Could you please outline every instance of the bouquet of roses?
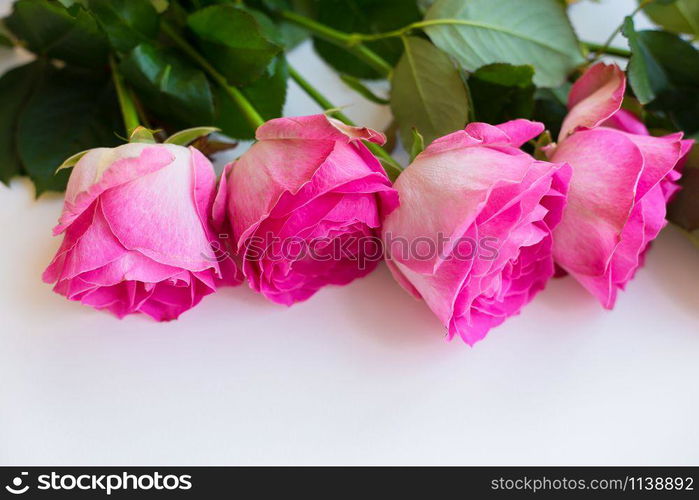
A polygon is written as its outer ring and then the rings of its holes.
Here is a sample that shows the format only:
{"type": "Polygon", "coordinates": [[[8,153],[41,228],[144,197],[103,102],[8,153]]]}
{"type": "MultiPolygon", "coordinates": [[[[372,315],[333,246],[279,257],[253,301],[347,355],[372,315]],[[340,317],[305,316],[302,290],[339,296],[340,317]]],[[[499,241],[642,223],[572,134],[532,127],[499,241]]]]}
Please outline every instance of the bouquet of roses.
{"type": "Polygon", "coordinates": [[[32,51],[36,59],[0,77],[0,180],[27,174],[40,192],[65,189],[64,209],[54,233],[63,235],[62,245],[43,275],[58,294],[119,316],[142,312],[160,321],[173,320],[220,287],[247,284],[270,300],[287,305],[306,300],[326,285],[346,285],[385,261],[398,283],[432,309],[449,333],[472,345],[533,299],[553,276],[569,274],[609,309],[640,266],[649,247],[670,218],[697,241],[699,232],[699,163],[691,138],[699,133],[699,0],[642,0],[619,28],[631,50],[583,42],[575,36],[563,0],[59,0],[18,0],[1,27],[0,42],[32,51]],[[285,54],[310,36],[318,53],[358,95],[391,108],[394,120],[384,133],[354,124],[286,61],[285,54]],[[319,103],[321,114],[297,117],[281,117],[289,78],[319,103]],[[208,156],[236,144],[213,138],[255,139],[255,143],[217,177],[208,156]],[[642,9],[660,26],[657,30],[636,31],[633,17],[642,9]],[[388,99],[375,94],[366,81],[386,79],[391,85],[388,99]],[[390,155],[398,142],[410,153],[410,165],[403,166],[390,155]],[[627,69],[597,60],[604,55],[628,59],[627,69]]]}

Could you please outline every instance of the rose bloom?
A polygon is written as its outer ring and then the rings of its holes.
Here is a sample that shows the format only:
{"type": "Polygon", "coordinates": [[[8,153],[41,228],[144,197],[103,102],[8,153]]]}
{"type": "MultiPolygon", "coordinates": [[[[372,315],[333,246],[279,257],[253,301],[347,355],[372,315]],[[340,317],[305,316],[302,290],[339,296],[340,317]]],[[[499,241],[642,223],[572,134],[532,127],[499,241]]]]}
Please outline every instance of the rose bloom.
{"type": "Polygon", "coordinates": [[[416,158],[394,183],[400,197],[400,207],[387,217],[384,226],[384,240],[389,267],[400,284],[417,297],[423,299],[448,330],[448,339],[458,334],[465,342],[472,345],[483,338],[489,330],[520,311],[545,285],[554,272],[551,232],[561,219],[571,170],[567,165],[538,161],[518,148],[544,130],[543,124],[522,120],[516,120],[496,126],[480,123],[469,124],[465,129],[437,139],[416,158]]]}
{"type": "Polygon", "coordinates": [[[569,112],[562,126],[558,144],[549,147],[547,153],[552,161],[569,163],[573,169],[568,202],[561,222],[554,232],[554,256],[557,264],[573,276],[608,309],[614,306],[618,289],[623,289],[641,265],[649,244],[666,224],[666,203],[678,188],[676,183],[680,176],[678,167],[693,141],[683,141],[681,133],[652,138],[643,124],[631,112],[620,110],[627,82],[623,71],[615,65],[599,63],[591,67],[573,86],[569,96],[569,112]]]}
{"type": "Polygon", "coordinates": [[[216,223],[222,226],[228,224],[233,235],[233,248],[251,287],[272,301],[287,305],[307,299],[326,284],[344,285],[371,272],[383,258],[379,232],[383,218],[398,205],[398,197],[380,163],[361,141],[384,142],[384,137],[373,130],[348,126],[322,115],[274,119],[258,128],[256,135],[258,141],[239,159],[227,167],[222,177],[214,210],[216,223]]]}
{"type": "Polygon", "coordinates": [[[215,291],[220,268],[210,244],[214,239],[209,219],[215,192],[216,179],[212,165],[198,150],[175,145],[130,143],[113,149],[99,148],[88,151],[75,165],[68,183],[63,211],[53,234],[65,233],[62,244],[43,276],[44,282],[56,283],[54,291],[69,298],[100,309],[108,310],[120,318],[130,313],[144,313],[159,321],[172,320],[195,305],[205,296],[215,291]]]}

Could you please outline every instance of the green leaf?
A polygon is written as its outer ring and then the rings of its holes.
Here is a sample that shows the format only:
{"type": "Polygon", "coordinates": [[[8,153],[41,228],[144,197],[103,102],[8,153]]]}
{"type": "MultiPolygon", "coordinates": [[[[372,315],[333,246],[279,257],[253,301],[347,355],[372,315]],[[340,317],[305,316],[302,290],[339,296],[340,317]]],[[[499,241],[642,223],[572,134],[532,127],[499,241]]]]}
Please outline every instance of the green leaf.
{"type": "Polygon", "coordinates": [[[426,22],[432,24],[424,28],[434,44],[455,58],[464,69],[472,72],[485,65],[496,63],[507,63],[515,65],[532,65],[535,69],[534,82],[537,86],[552,87],[560,85],[574,68],[583,62],[579,44],[566,13],[565,5],[558,0],[438,0],[427,13],[426,22]]]}
{"type": "Polygon", "coordinates": [[[106,33],[112,46],[120,52],[128,52],[140,43],[151,41],[158,34],[159,22],[158,13],[150,0],[89,0],[87,4],[100,25],[106,33]]]}
{"type": "Polygon", "coordinates": [[[58,3],[45,0],[20,0],[14,4],[13,12],[5,21],[6,25],[18,39],[22,40],[30,50],[38,54],[62,60],[68,63],[84,67],[95,68],[107,64],[108,44],[106,38],[91,15],[80,5],[74,5],[69,11],[58,3]]]}
{"type": "Polygon", "coordinates": [[[282,45],[272,22],[261,14],[232,4],[212,5],[196,12],[188,17],[188,26],[198,36],[200,46],[214,66],[225,76],[230,83],[237,85],[246,85],[261,77],[274,57],[282,51],[282,45]]]}
{"type": "Polygon", "coordinates": [[[122,126],[117,100],[111,80],[108,75],[71,67],[61,69],[45,66],[36,87],[19,118],[17,132],[17,150],[26,171],[35,183],[37,196],[47,190],[60,191],[64,189],[68,176],[67,170],[56,171],[66,158],[78,152],[97,147],[115,146],[120,142],[116,133],[122,126]]]}
{"type": "Polygon", "coordinates": [[[653,56],[650,49],[636,31],[632,17],[627,16],[624,22],[622,32],[624,36],[628,39],[632,54],[628,65],[627,72],[630,84],[636,96],[642,104],[647,104],[656,98],[657,94],[665,89],[668,85],[668,80],[663,70],[653,56]]]}
{"type": "MultiPolygon", "coordinates": [[[[322,0],[316,2],[316,21],[346,33],[380,33],[397,29],[422,19],[422,15],[415,0],[322,0]]],[[[375,79],[384,77],[376,71],[343,48],[314,37],[314,46],[316,51],[328,64],[339,72],[363,79],[375,79]]],[[[365,44],[393,66],[398,62],[402,54],[403,46],[399,39],[388,38],[365,44]]]]}
{"type": "Polygon", "coordinates": [[[649,110],[662,112],[667,116],[675,127],[689,133],[693,133],[699,130],[699,51],[690,43],[671,33],[659,31],[634,31],[632,22],[627,21],[624,32],[629,38],[632,54],[627,72],[630,85],[640,102],[647,105],[649,110]]]}
{"type": "Polygon", "coordinates": [[[5,35],[1,33],[0,34],[0,46],[3,47],[13,47],[13,42],[5,35]]]}
{"type": "Polygon", "coordinates": [[[659,2],[654,2],[644,7],[645,13],[657,24],[669,31],[676,33],[684,33],[699,36],[699,2],[696,0],[674,0],[676,1],[663,3],[659,2]]]}
{"type": "Polygon", "coordinates": [[[410,151],[410,161],[412,162],[425,148],[425,142],[424,138],[420,132],[416,128],[412,128],[412,143],[410,151]]]}
{"type": "Polygon", "coordinates": [[[219,132],[220,129],[213,127],[199,127],[195,128],[192,128],[180,131],[172,135],[165,140],[164,143],[180,145],[185,146],[202,137],[207,136],[215,132],[219,132]]]}
{"type": "Polygon", "coordinates": [[[683,170],[683,175],[680,181],[682,187],[668,207],[668,219],[694,236],[693,240],[699,247],[699,148],[695,145],[690,152],[683,170]]]}
{"type": "MultiPolygon", "coordinates": [[[[253,83],[240,89],[260,115],[266,120],[281,116],[286,98],[288,74],[288,68],[285,57],[281,54],[270,65],[264,75],[253,83]]],[[[216,118],[213,124],[221,129],[224,134],[230,137],[238,139],[253,139],[255,131],[248,123],[237,106],[227,94],[216,86],[214,90],[216,101],[216,118]]]]}
{"type": "Polygon", "coordinates": [[[502,63],[497,63],[480,68],[470,76],[468,83],[477,120],[489,123],[499,123],[518,118],[530,118],[533,112],[535,87],[533,83],[534,71],[533,66],[514,66],[502,63]]]}
{"type": "Polygon", "coordinates": [[[209,83],[204,73],[193,67],[176,53],[147,44],[140,44],[121,63],[121,71],[127,81],[136,88],[143,104],[157,114],[172,121],[173,125],[178,128],[213,124],[214,118],[213,98],[209,83]]]}
{"type": "Polygon", "coordinates": [[[382,98],[378,96],[373,92],[357,78],[350,75],[340,75],[341,80],[349,87],[361,95],[361,96],[370,101],[379,104],[384,105],[389,103],[389,100],[382,98]]]}
{"type": "Polygon", "coordinates": [[[16,130],[19,118],[43,70],[46,63],[42,61],[37,61],[11,70],[0,77],[0,181],[6,184],[16,175],[22,173],[23,169],[16,145],[16,130]]]}
{"type": "Polygon", "coordinates": [[[412,143],[412,129],[417,128],[422,134],[428,144],[438,137],[463,128],[468,120],[468,111],[469,105],[465,86],[458,71],[449,57],[425,39],[408,36],[405,40],[405,51],[394,71],[391,82],[391,108],[400,128],[402,141],[406,148],[412,143]]]}

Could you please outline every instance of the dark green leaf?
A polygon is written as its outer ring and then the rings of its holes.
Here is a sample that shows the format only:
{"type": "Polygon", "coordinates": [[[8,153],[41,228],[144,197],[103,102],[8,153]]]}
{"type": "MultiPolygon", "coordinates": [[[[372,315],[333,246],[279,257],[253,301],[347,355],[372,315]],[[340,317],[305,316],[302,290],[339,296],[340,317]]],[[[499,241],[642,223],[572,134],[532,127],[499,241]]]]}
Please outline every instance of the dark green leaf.
{"type": "Polygon", "coordinates": [[[629,16],[624,21],[622,32],[625,37],[627,37],[632,53],[627,70],[630,85],[636,96],[642,104],[646,104],[655,99],[657,95],[667,87],[669,82],[663,70],[653,56],[650,49],[644,42],[635,29],[633,18],[629,16]]]}
{"type": "Polygon", "coordinates": [[[534,70],[533,66],[514,66],[503,63],[497,63],[480,68],[470,76],[468,82],[475,113],[477,120],[489,123],[499,123],[518,118],[530,118],[533,112],[535,87],[533,83],[534,70]]]}
{"type": "Polygon", "coordinates": [[[47,190],[63,191],[68,177],[67,169],[55,174],[57,168],[70,156],[90,148],[115,146],[120,142],[116,134],[123,129],[115,93],[109,76],[67,66],[59,70],[48,66],[41,76],[34,91],[19,118],[17,134],[17,144],[19,155],[26,171],[35,183],[37,195],[47,190]]]}
{"type": "MultiPolygon", "coordinates": [[[[318,22],[347,33],[380,33],[400,28],[417,21],[421,20],[422,16],[417,6],[416,0],[317,0],[315,4],[317,8],[316,17],[318,22]]],[[[384,77],[343,48],[316,38],[314,44],[316,51],[331,66],[341,73],[364,79],[374,79],[384,77]]],[[[392,65],[397,63],[404,49],[398,38],[386,39],[366,44],[367,46],[392,65]]]]}
{"type": "MultiPolygon", "coordinates": [[[[276,118],[281,116],[286,97],[288,74],[288,68],[284,56],[280,55],[272,63],[263,76],[250,85],[241,88],[242,93],[246,96],[253,106],[264,119],[276,118]]],[[[216,86],[215,90],[216,102],[216,112],[217,116],[214,124],[220,128],[225,135],[238,139],[254,139],[254,130],[247,122],[237,106],[227,94],[216,86]]]]}
{"type": "Polygon", "coordinates": [[[537,89],[535,93],[535,101],[533,113],[533,119],[542,122],[550,132],[553,137],[558,137],[562,123],[568,112],[567,107],[567,96],[570,89],[570,84],[564,84],[563,86],[552,89],[537,89]]]}
{"type": "Polygon", "coordinates": [[[689,154],[683,171],[683,175],[680,182],[682,188],[668,207],[668,219],[685,230],[694,234],[694,240],[699,247],[699,148],[695,145],[689,154]]]}
{"type": "Polygon", "coordinates": [[[158,34],[159,20],[158,14],[150,0],[89,0],[88,5],[100,25],[106,33],[113,47],[118,51],[127,52],[141,43],[150,41],[158,34]]]}
{"type": "Polygon", "coordinates": [[[388,104],[389,100],[378,96],[373,92],[357,78],[349,75],[340,75],[341,80],[349,87],[354,90],[366,99],[372,102],[383,105],[388,104]]]}
{"type": "MultiPolygon", "coordinates": [[[[699,52],[693,45],[676,35],[660,31],[628,31],[633,54],[628,70],[629,82],[637,97],[643,104],[647,104],[649,110],[664,113],[675,127],[689,133],[693,133],[699,130],[699,52]]],[[[629,30],[633,26],[628,24],[629,30]]]]}
{"type": "Polygon", "coordinates": [[[246,85],[261,77],[274,57],[282,51],[281,41],[272,22],[260,13],[231,4],[209,6],[189,16],[188,25],[197,36],[201,48],[215,67],[224,74],[229,82],[236,85],[246,85]]]}
{"type": "Polygon", "coordinates": [[[69,11],[58,3],[45,0],[20,0],[14,4],[13,12],[5,21],[6,25],[16,37],[24,42],[31,51],[83,67],[98,67],[107,63],[108,45],[106,38],[91,15],[79,5],[74,5],[69,11]]]}
{"type": "Polygon", "coordinates": [[[1,33],[0,34],[0,46],[5,47],[11,47],[13,46],[13,42],[5,35],[1,33]]]}
{"type": "Polygon", "coordinates": [[[7,184],[11,178],[22,172],[22,167],[16,144],[16,130],[20,115],[35,86],[45,66],[45,61],[37,61],[9,71],[0,78],[0,180],[7,184]]]}
{"type": "Polygon", "coordinates": [[[391,108],[400,128],[402,141],[407,149],[412,142],[412,129],[417,128],[428,144],[436,138],[464,127],[468,120],[469,103],[465,86],[459,72],[449,57],[425,39],[408,36],[405,40],[405,51],[394,71],[391,82],[391,108]]]}
{"type": "Polygon", "coordinates": [[[142,44],[137,47],[122,61],[121,70],[126,80],[136,88],[143,104],[163,118],[169,119],[175,127],[209,126],[214,122],[214,113],[212,93],[207,79],[203,72],[193,67],[176,53],[147,44],[142,44]]]}

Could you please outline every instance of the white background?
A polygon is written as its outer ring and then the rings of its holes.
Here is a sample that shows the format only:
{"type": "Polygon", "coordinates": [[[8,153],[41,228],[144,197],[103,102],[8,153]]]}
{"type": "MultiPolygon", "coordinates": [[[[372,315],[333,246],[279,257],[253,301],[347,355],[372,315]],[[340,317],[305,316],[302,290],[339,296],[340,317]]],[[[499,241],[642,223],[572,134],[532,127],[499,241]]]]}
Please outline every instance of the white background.
{"type": "MultiPolygon", "coordinates": [[[[158,324],[139,316],[120,320],[57,296],[39,277],[60,242],[50,234],[61,208],[60,196],[44,196],[36,202],[29,182],[17,178],[9,188],[0,185],[0,464],[698,464],[699,456],[699,252],[673,228],[663,232],[628,292],[621,294],[616,310],[607,313],[570,278],[552,282],[528,307],[473,348],[443,341],[443,329],[423,304],[412,299],[395,284],[384,267],[347,287],[325,289],[307,302],[288,309],[269,303],[245,287],[222,290],[174,323],[158,324]]],[[[366,103],[346,89],[305,44],[291,55],[291,61],[340,105],[349,105],[348,114],[367,125],[383,128],[390,119],[387,109],[366,103]]],[[[633,7],[633,0],[608,0],[600,5],[584,2],[572,8],[573,21],[582,38],[601,42],[633,7]]],[[[287,115],[316,113],[318,109],[292,85],[286,110],[287,115]]],[[[0,66],[15,65],[22,55],[0,49],[0,66]]],[[[8,11],[10,1],[0,0],[0,15],[8,11]]]]}

